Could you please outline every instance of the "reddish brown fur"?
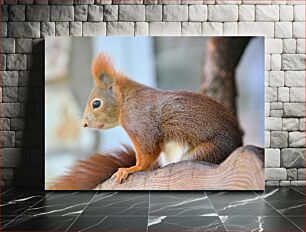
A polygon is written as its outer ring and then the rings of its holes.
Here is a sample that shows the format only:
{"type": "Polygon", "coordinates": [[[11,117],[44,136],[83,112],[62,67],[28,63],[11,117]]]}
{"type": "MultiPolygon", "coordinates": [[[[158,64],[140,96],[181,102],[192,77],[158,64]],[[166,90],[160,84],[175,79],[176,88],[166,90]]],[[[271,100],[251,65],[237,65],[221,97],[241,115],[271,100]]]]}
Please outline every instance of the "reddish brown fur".
{"type": "Polygon", "coordinates": [[[134,165],[136,161],[135,157],[135,153],[131,147],[124,146],[126,147],[122,150],[113,151],[106,153],[99,154],[99,153],[94,154],[85,160],[80,160],[63,176],[59,178],[48,186],[47,190],[89,190],[95,188],[99,184],[110,177],[113,173],[117,171],[118,167],[128,167],[134,165]]]}
{"type": "MultiPolygon", "coordinates": [[[[105,173],[105,169],[113,171],[119,168],[116,174],[116,181],[119,182],[127,178],[130,173],[145,170],[153,166],[158,159],[161,151],[163,151],[165,143],[172,141],[187,144],[190,149],[183,155],[182,159],[200,160],[215,163],[220,163],[236,148],[242,145],[241,134],[238,123],[235,117],[220,104],[207,97],[197,93],[182,91],[166,91],[154,89],[130,80],[115,70],[108,57],[104,55],[100,55],[93,61],[92,73],[95,80],[96,84],[89,98],[84,114],[84,121],[89,127],[102,128],[98,125],[104,124],[103,129],[113,127],[118,123],[124,128],[133,143],[136,155],[136,165],[128,168],[113,167],[107,167],[114,163],[98,164],[94,174],[89,175],[94,179],[89,183],[96,183],[107,178],[96,178],[100,173],[105,173]],[[106,104],[98,109],[92,109],[91,100],[98,97],[106,104]],[[112,88],[103,83],[99,77],[100,73],[105,73],[110,81],[112,88]]],[[[83,166],[77,166],[73,171],[78,173],[78,178],[73,178],[73,180],[77,180],[81,178],[83,171],[76,171],[83,166]]],[[[70,177],[65,179],[74,184],[70,177]]],[[[102,159],[96,162],[105,162],[102,159]]]]}

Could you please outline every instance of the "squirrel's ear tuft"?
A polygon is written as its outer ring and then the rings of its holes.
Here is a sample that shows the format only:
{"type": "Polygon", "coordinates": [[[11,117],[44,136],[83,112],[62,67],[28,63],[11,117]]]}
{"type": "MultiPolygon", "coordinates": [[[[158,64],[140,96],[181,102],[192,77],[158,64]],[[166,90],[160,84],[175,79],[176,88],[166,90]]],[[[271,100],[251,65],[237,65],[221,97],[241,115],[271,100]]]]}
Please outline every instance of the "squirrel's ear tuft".
{"type": "Polygon", "coordinates": [[[117,71],[114,68],[109,56],[101,53],[97,55],[93,61],[92,66],[92,75],[95,81],[96,86],[100,88],[109,88],[117,77],[118,75],[117,71]]]}

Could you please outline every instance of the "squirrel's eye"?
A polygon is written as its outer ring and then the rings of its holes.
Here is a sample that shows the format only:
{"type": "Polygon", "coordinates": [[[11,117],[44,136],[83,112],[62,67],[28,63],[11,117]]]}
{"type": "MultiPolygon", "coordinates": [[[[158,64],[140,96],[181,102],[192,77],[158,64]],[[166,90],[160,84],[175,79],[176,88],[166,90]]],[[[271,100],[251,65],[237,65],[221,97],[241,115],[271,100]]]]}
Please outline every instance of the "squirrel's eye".
{"type": "Polygon", "coordinates": [[[101,103],[101,101],[97,100],[96,100],[92,102],[92,106],[94,110],[95,109],[99,107],[100,107],[101,103]]]}

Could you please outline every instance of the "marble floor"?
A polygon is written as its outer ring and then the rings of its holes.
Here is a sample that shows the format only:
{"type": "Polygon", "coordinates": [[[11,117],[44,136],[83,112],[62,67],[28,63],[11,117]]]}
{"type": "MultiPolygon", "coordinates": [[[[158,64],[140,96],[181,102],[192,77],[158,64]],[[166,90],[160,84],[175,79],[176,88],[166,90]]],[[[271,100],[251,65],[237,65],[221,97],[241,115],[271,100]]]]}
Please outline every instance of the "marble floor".
{"type": "Polygon", "coordinates": [[[177,232],[186,231],[190,232],[213,231],[247,231],[292,232],[305,230],[305,187],[283,187],[281,188],[268,188],[263,192],[214,192],[210,191],[194,192],[109,192],[84,191],[80,192],[45,192],[32,190],[10,189],[1,189],[1,231],[117,231],[130,231],[134,232],[149,231],[177,232]]]}

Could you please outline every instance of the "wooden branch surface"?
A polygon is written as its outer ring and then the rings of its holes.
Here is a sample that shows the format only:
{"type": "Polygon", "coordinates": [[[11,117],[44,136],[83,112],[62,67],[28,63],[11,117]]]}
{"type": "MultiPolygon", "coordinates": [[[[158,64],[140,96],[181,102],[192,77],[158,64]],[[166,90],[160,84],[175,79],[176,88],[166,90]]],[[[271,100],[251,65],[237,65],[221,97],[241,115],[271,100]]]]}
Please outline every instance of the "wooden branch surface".
{"type": "Polygon", "coordinates": [[[167,165],[167,166],[157,169],[144,172],[132,173],[122,184],[115,184],[113,180],[109,179],[100,184],[96,189],[99,190],[264,190],[264,149],[249,145],[238,148],[224,161],[220,165],[216,165],[202,162],[184,161],[167,165]]]}

